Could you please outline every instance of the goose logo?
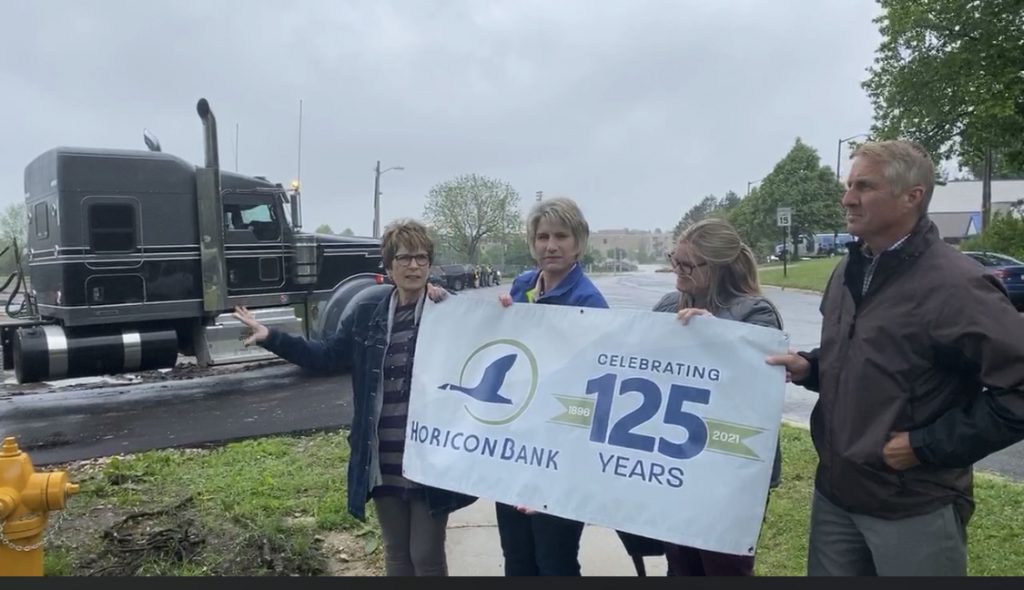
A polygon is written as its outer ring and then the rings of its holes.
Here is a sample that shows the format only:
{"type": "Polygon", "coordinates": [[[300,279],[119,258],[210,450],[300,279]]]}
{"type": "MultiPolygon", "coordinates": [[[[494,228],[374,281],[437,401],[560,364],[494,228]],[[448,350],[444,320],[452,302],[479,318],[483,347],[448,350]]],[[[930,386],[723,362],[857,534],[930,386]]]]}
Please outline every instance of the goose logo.
{"type": "Polygon", "coordinates": [[[451,391],[468,397],[465,407],[466,412],[478,422],[489,425],[503,425],[511,423],[524,413],[535,396],[538,380],[537,362],[532,352],[521,342],[509,339],[501,339],[484,344],[469,355],[459,376],[459,383],[443,383],[438,389],[451,391]]]}

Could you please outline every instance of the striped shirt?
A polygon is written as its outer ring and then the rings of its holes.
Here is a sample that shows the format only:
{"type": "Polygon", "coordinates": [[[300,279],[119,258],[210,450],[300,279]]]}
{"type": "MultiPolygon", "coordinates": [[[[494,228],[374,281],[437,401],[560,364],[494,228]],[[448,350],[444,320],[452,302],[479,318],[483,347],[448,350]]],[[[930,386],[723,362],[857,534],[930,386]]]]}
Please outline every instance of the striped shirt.
{"type": "MultiPolygon", "coordinates": [[[[875,273],[880,257],[871,254],[866,245],[861,250],[862,255],[869,260],[869,265],[865,273],[862,288],[862,296],[866,294],[875,273]]],[[[908,233],[885,251],[893,251],[899,249],[910,236],[908,233]]]]}
{"type": "Polygon", "coordinates": [[[378,423],[379,459],[382,481],[373,491],[373,496],[395,496],[407,499],[422,491],[422,486],[401,476],[411,381],[411,374],[418,327],[415,320],[416,302],[409,305],[399,306],[395,309],[389,346],[385,353],[383,365],[383,403],[378,423]]]}

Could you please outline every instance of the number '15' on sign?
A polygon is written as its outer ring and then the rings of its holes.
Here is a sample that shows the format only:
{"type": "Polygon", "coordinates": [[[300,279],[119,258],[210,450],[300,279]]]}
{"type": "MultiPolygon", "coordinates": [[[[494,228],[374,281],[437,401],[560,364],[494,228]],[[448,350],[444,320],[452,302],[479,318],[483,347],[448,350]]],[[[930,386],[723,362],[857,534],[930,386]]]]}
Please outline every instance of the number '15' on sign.
{"type": "Polygon", "coordinates": [[[687,433],[684,442],[676,442],[660,436],[656,437],[632,432],[638,427],[648,422],[658,414],[662,407],[663,391],[654,381],[641,377],[630,377],[622,380],[618,388],[618,394],[639,393],[644,397],[640,406],[619,418],[608,430],[618,377],[615,373],[608,373],[588,381],[586,394],[597,396],[590,434],[590,441],[636,450],[659,453],[672,459],[689,459],[701,453],[707,445],[708,433],[707,425],[701,417],[683,410],[684,403],[688,402],[708,405],[711,390],[675,384],[671,386],[662,421],[666,425],[678,426],[687,433]]]}

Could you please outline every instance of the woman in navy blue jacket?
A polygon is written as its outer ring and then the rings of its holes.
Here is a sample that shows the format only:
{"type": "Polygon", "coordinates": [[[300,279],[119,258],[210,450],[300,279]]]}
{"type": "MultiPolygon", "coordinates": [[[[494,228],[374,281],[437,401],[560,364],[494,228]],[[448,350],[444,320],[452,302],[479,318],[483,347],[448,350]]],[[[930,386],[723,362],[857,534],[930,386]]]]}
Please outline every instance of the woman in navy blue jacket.
{"type": "MultiPolygon", "coordinates": [[[[406,480],[401,473],[412,369],[421,312],[428,289],[427,281],[435,250],[424,226],[410,219],[389,224],[382,237],[382,259],[395,287],[381,286],[360,299],[334,335],[322,342],[307,340],[267,328],[257,322],[245,308],[239,308],[234,315],[254,331],[245,344],[258,343],[275,354],[298,365],[324,374],[337,373],[351,361],[354,413],[349,437],[350,453],[348,468],[348,510],[356,519],[365,520],[365,503],[373,498],[384,541],[386,575],[447,575],[445,540],[449,513],[473,502],[476,498],[406,480]]],[[[431,298],[443,298],[443,290],[431,298]]]]}
{"type": "MultiPolygon", "coordinates": [[[[500,296],[501,304],[509,306],[516,302],[607,308],[607,303],[597,288],[583,272],[579,260],[586,251],[590,228],[575,202],[565,197],[543,200],[533,207],[527,219],[527,239],[538,268],[524,272],[513,281],[510,293],[500,296]]],[[[535,576],[539,575],[580,576],[578,553],[584,523],[534,511],[526,507],[497,503],[496,508],[499,534],[505,561],[505,576],[535,576]]]]}

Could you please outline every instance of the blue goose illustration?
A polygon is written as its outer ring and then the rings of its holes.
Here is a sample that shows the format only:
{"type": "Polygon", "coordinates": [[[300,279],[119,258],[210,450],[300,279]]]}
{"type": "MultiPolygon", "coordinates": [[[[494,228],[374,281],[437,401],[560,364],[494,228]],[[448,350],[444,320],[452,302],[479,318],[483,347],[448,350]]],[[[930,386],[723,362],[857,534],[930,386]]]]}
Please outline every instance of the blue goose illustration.
{"type": "Polygon", "coordinates": [[[482,402],[513,405],[512,399],[501,396],[499,392],[507,374],[514,364],[518,355],[513,353],[502,357],[494,361],[486,368],[479,384],[475,387],[469,388],[449,383],[441,385],[438,389],[447,390],[455,390],[466,394],[482,402]]]}

